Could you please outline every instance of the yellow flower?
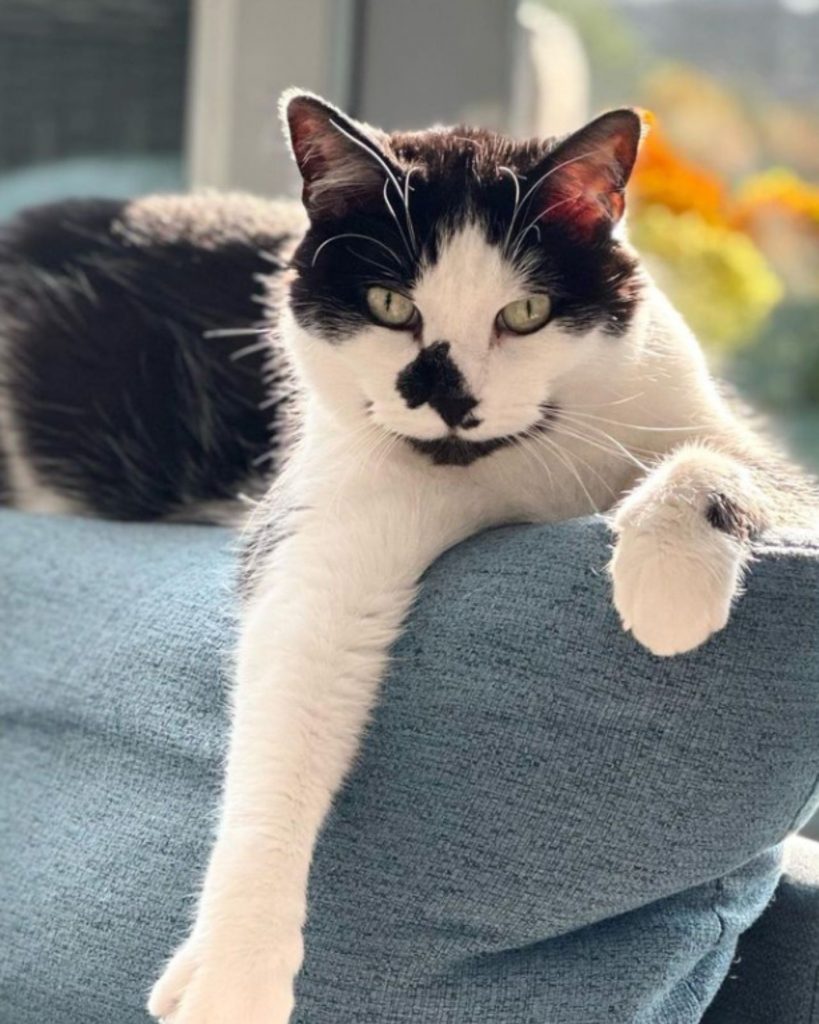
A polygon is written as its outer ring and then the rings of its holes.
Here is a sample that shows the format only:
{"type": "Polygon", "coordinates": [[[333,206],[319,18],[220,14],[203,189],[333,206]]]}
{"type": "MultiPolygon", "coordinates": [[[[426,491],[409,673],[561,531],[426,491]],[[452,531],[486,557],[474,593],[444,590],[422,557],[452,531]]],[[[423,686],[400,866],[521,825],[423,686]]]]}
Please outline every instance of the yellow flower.
{"type": "Polygon", "coordinates": [[[773,168],[747,179],[738,191],[736,223],[744,228],[752,224],[756,213],[766,210],[790,214],[808,223],[819,230],[819,188],[806,182],[793,172],[785,168],[773,168]]]}
{"type": "Polygon", "coordinates": [[[783,295],[782,284],[753,242],[745,234],[709,220],[700,211],[675,212],[663,206],[653,205],[640,210],[631,222],[631,238],[664,288],[704,343],[725,350],[741,344],[761,326],[783,295]]]}

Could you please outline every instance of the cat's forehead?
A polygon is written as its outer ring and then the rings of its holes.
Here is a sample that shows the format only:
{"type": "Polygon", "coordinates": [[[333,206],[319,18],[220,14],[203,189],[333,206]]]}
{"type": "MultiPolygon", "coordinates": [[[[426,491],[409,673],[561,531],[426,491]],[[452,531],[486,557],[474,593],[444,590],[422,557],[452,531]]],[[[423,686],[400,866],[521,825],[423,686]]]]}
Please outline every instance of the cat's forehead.
{"type": "Polygon", "coordinates": [[[470,219],[442,232],[435,248],[423,256],[414,288],[414,295],[420,301],[437,301],[443,304],[455,304],[466,295],[473,302],[488,293],[495,295],[511,295],[520,290],[523,280],[521,273],[507,258],[502,248],[490,240],[484,223],[478,219],[470,219]]]}
{"type": "Polygon", "coordinates": [[[555,139],[532,139],[521,141],[488,130],[464,126],[444,127],[415,132],[396,132],[388,137],[390,148],[404,168],[413,167],[431,182],[454,177],[466,182],[470,180],[478,182],[496,180],[503,167],[522,175],[541,162],[554,147],[555,139]]]}
{"type": "Polygon", "coordinates": [[[481,341],[489,332],[499,309],[526,292],[525,276],[506,257],[501,247],[491,242],[482,223],[477,220],[465,222],[443,234],[434,250],[421,261],[419,273],[412,290],[412,296],[424,316],[426,330],[429,337],[453,340],[463,337],[481,341]]]}

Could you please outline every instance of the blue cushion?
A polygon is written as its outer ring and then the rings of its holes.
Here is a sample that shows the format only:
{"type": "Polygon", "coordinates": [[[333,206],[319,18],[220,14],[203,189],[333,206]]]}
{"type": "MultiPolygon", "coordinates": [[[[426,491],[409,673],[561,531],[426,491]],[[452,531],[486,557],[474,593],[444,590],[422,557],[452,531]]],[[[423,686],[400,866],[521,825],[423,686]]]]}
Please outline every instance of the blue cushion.
{"type": "MultiPolygon", "coordinates": [[[[492,531],[453,550],[430,569],[408,630],[395,648],[392,672],[358,764],[322,835],[312,876],[306,965],[299,983],[298,1024],[602,1024],[694,1024],[728,970],[738,934],[761,913],[777,881],[779,843],[815,806],[819,763],[819,547],[804,535],[764,546],[729,628],[696,653],[668,661],[652,657],[619,630],[605,575],[609,538],[601,521],[590,520],[492,531]]],[[[145,1024],[144,996],[163,958],[186,931],[211,834],[226,734],[225,690],[234,628],[232,537],[216,528],[52,520],[0,512],[0,766],[0,1020],[23,1024],[145,1024]]]]}
{"type": "Polygon", "coordinates": [[[819,1019],[819,843],[803,837],[794,837],[788,843],[784,874],[780,881],[773,899],[760,919],[740,939],[737,956],[729,975],[703,1019],[704,1024],[816,1024],[819,1019]]]}

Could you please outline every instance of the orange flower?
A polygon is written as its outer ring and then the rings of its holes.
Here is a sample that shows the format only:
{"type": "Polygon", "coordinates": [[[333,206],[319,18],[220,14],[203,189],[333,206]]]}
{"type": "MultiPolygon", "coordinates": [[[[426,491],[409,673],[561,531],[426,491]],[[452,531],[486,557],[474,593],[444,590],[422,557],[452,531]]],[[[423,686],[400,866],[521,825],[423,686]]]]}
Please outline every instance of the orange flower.
{"type": "MultiPolygon", "coordinates": [[[[678,213],[695,210],[709,223],[726,224],[730,218],[730,205],[726,187],[719,177],[682,156],[654,125],[645,137],[631,182],[631,199],[642,206],[660,205],[678,213]]],[[[652,126],[653,118],[644,116],[646,123],[652,126]]]]}

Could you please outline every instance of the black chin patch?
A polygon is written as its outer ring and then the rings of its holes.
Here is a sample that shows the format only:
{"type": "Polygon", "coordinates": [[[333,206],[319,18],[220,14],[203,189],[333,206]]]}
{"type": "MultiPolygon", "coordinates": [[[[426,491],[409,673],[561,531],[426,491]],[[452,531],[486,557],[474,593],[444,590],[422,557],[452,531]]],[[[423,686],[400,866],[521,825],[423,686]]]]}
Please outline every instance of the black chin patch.
{"type": "MultiPolygon", "coordinates": [[[[560,405],[553,401],[544,401],[541,407],[541,419],[527,429],[515,434],[507,434],[502,437],[490,437],[484,441],[469,441],[461,437],[438,437],[433,440],[423,440],[418,437],[407,437],[406,440],[420,453],[429,457],[436,466],[470,466],[479,459],[517,443],[533,433],[547,433],[560,416],[560,405]]],[[[472,424],[465,423],[467,430],[472,424]]]]}
{"type": "Polygon", "coordinates": [[[514,436],[509,436],[474,442],[455,437],[448,437],[432,440],[408,438],[409,442],[416,451],[429,457],[435,465],[469,466],[477,460],[514,443],[518,439],[514,436]]]}
{"type": "MultiPolygon", "coordinates": [[[[471,441],[455,436],[450,436],[432,440],[410,438],[406,439],[416,451],[429,457],[435,465],[469,466],[480,458],[487,456],[501,449],[514,445],[533,433],[548,432],[560,414],[560,405],[554,402],[545,402],[540,405],[541,418],[526,431],[480,441],[471,441]]],[[[468,429],[472,424],[465,422],[464,426],[468,429]]]]}

